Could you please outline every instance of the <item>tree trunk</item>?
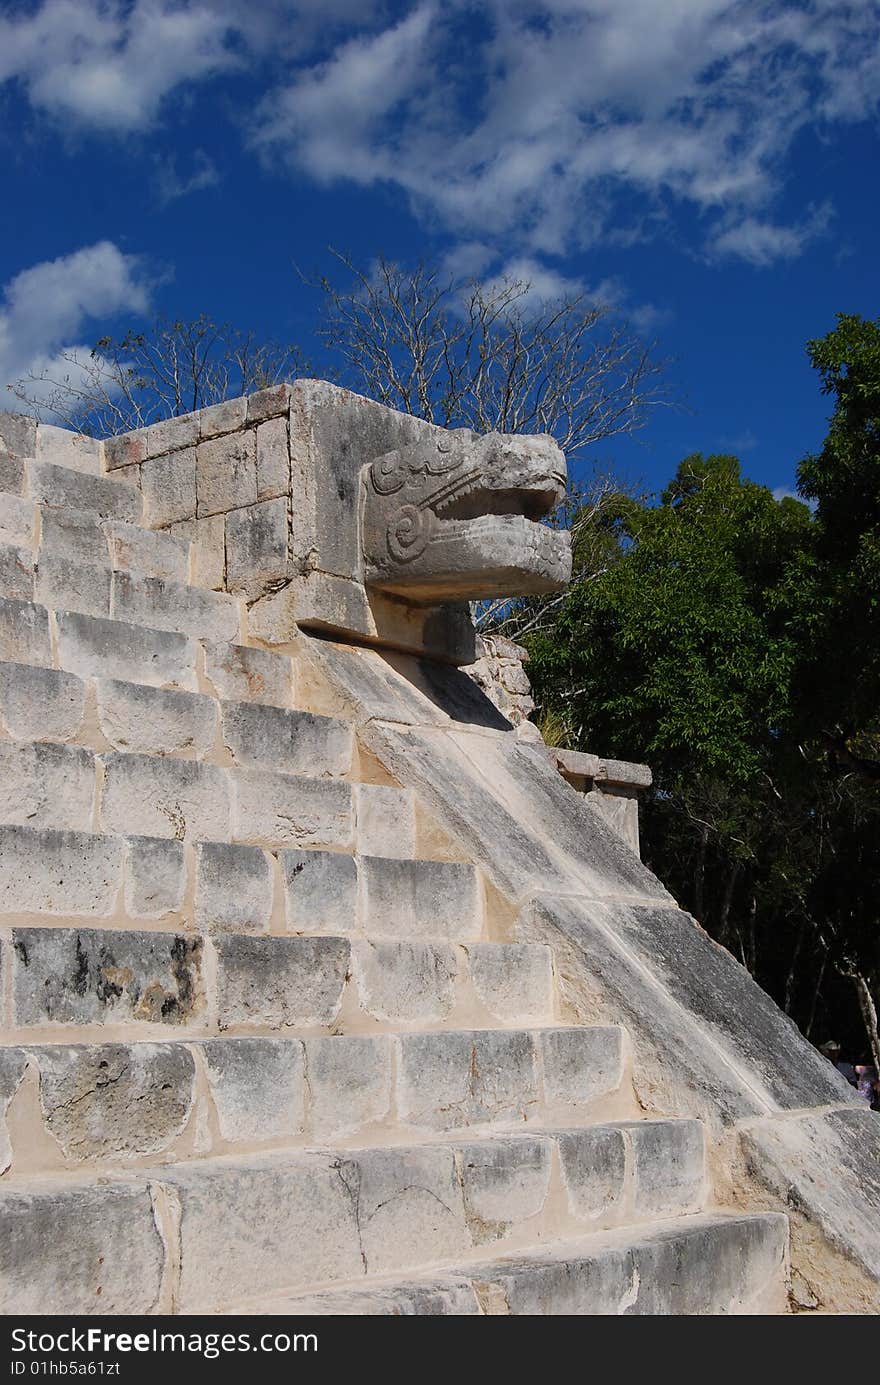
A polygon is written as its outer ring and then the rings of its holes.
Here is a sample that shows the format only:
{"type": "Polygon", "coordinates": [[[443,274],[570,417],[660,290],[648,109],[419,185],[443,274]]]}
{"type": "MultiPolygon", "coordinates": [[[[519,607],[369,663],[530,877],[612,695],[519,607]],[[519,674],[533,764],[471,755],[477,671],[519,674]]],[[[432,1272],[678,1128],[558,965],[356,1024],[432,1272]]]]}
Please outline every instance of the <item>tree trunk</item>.
{"type": "Polygon", "coordinates": [[[828,958],[827,951],[823,951],[821,962],[814,990],[810,1012],[807,1024],[804,1031],[806,1039],[811,1039],[816,1016],[817,1005],[821,990],[828,958]]]}
{"type": "Polygon", "coordinates": [[[695,916],[701,924],[705,925],[704,910],[704,896],[705,866],[709,829],[705,825],[701,827],[700,845],[695,868],[694,883],[694,912],[695,916]]]}
{"type": "Polygon", "coordinates": [[[878,1034],[878,1017],[876,1005],[870,988],[866,979],[862,973],[853,970],[850,975],[856,990],[860,1011],[865,1028],[868,1035],[875,1069],[880,1073],[880,1034],[878,1034]]]}
{"type": "Polygon", "coordinates": [[[737,859],[732,865],[725,887],[720,914],[718,931],[717,935],[718,941],[725,945],[729,930],[729,918],[734,888],[741,868],[741,864],[737,859]]]}
{"type": "Polygon", "coordinates": [[[799,926],[786,979],[785,989],[784,1010],[787,1015],[791,1015],[794,989],[794,980],[800,951],[804,934],[804,926],[802,922],[799,926]]]}

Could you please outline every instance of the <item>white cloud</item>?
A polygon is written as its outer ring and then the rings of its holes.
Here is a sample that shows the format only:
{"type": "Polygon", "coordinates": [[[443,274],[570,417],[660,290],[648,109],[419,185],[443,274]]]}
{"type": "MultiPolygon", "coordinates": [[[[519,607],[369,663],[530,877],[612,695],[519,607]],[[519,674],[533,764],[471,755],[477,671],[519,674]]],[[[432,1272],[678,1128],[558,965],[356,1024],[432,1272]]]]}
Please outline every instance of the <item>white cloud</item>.
{"type": "Polygon", "coordinates": [[[740,258],[759,268],[768,267],[780,260],[797,258],[808,244],[826,233],[833,218],[833,211],[829,203],[825,203],[800,224],[788,226],[778,225],[752,217],[747,217],[715,235],[710,244],[710,251],[719,256],[740,258]]]}
{"type": "Polygon", "coordinates": [[[715,251],[762,265],[795,254],[820,230],[816,220],[789,228],[769,214],[781,187],[788,153],[800,132],[875,115],[880,93],[880,17],[874,4],[826,0],[616,0],[486,0],[480,38],[463,28],[466,0],[435,7],[423,4],[386,29],[342,44],[319,66],[296,70],[258,113],[255,142],[323,181],[392,182],[410,195],[416,208],[469,242],[514,243],[525,255],[557,254],[610,237],[641,238],[679,206],[697,210],[715,251]]]}
{"type": "Polygon", "coordinates": [[[58,117],[73,117],[79,123],[119,133],[147,127],[156,118],[162,100],[180,84],[197,81],[234,65],[238,60],[229,45],[231,25],[221,9],[202,4],[178,4],[171,0],[135,0],[134,5],[102,0],[46,0],[35,10],[0,20],[0,81],[16,78],[25,86],[33,106],[58,117]]]}
{"type": "Polygon", "coordinates": [[[388,141],[391,118],[420,119],[418,111],[409,109],[410,99],[420,97],[430,75],[424,70],[426,44],[434,15],[433,5],[423,4],[398,23],[373,36],[352,38],[342,44],[331,59],[303,73],[295,83],[272,94],[264,103],[254,141],[260,147],[281,147],[296,151],[296,159],[319,183],[345,178],[362,184],[393,177],[388,141]]]}
{"type": "Polygon", "coordinates": [[[313,43],[337,35],[342,24],[368,26],[375,21],[369,0],[220,0],[42,0],[36,6],[0,19],[0,83],[15,80],[24,88],[34,108],[74,124],[119,134],[150,128],[173,93],[226,72],[253,68],[258,61],[301,54],[313,43]]]}
{"type": "Polygon", "coordinates": [[[220,175],[214,163],[203,149],[196,149],[193,155],[191,172],[187,174],[178,172],[178,160],[172,155],[165,157],[157,157],[155,164],[155,185],[157,198],[162,207],[189,194],[219,184],[220,175]]]}
{"type": "Polygon", "coordinates": [[[249,139],[269,161],[322,182],[386,183],[402,190],[422,216],[467,243],[536,259],[610,241],[620,246],[655,235],[681,211],[697,212],[709,252],[761,266],[796,255],[821,229],[816,220],[781,220],[776,208],[793,142],[809,128],[821,134],[877,114],[880,97],[880,13],[874,0],[482,0],[280,0],[34,0],[24,10],[5,8],[0,19],[0,83],[15,82],[36,108],[73,130],[84,126],[117,134],[143,130],[173,111],[187,89],[235,72],[259,77],[268,94],[250,119],[249,139]]]}
{"type": "Polygon", "coordinates": [[[149,310],[149,287],[140,258],[122,253],[113,243],[103,241],[52,261],[42,262],[17,274],[3,289],[0,305],[0,389],[31,373],[69,371],[60,353],[75,350],[88,357],[88,349],[78,345],[84,328],[91,322],[101,323],[124,311],[140,317],[149,310]]]}

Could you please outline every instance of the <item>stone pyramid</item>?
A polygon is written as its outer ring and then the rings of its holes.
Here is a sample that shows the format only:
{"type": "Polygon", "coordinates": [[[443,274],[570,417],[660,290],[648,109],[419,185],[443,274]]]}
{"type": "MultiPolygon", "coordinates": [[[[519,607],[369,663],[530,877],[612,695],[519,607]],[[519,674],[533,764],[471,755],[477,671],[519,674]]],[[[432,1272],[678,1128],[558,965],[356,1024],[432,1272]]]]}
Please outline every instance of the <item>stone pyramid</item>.
{"type": "Polygon", "coordinates": [[[556,588],[567,576],[566,541],[539,522],[557,496],[565,464],[549,441],[449,434],[318,381],[298,381],[100,443],[14,415],[0,415],[0,1025],[0,1299],[3,1313],[696,1314],[875,1311],[880,1305],[880,1123],[729,955],[710,940],[645,868],[603,799],[632,800],[639,774],[585,756],[563,776],[541,743],[517,731],[462,669],[475,658],[468,599],[556,588]]]}

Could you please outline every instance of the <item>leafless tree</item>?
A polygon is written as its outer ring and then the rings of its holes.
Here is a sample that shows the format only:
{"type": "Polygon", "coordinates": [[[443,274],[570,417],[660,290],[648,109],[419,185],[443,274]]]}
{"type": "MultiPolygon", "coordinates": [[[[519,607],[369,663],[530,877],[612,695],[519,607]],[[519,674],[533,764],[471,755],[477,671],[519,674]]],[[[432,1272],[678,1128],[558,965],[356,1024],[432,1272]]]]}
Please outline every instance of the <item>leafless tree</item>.
{"type": "Polygon", "coordinates": [[[254,332],[245,333],[202,315],[190,321],[159,319],[148,333],[128,332],[120,340],[105,335],[88,354],[75,350],[61,353],[57,367],[21,379],[10,387],[18,400],[34,413],[55,419],[64,426],[99,438],[114,435],[266,387],[304,373],[303,360],[297,348],[259,340],[254,332]]]}
{"type": "Polygon", "coordinates": [[[411,271],[381,257],[369,273],[357,267],[349,255],[332,252],[352,278],[342,289],[325,277],[318,281],[324,295],[324,316],[319,332],[330,352],[342,359],[341,375],[371,397],[399,410],[447,427],[464,426],[479,432],[550,432],[568,455],[574,456],[593,443],[641,428],[652,405],[670,402],[663,381],[665,362],[655,357],[653,344],[645,344],[615,320],[609,305],[597,304],[580,292],[551,301],[536,301],[527,279],[459,283],[422,263],[411,271]]]}
{"type": "MultiPolygon", "coordinates": [[[[642,428],[652,407],[671,402],[665,382],[666,362],[615,318],[610,306],[596,303],[583,293],[571,293],[553,301],[536,300],[530,283],[522,278],[460,284],[424,263],[410,271],[382,257],[365,273],[348,254],[331,251],[350,276],[344,288],[325,277],[318,281],[325,300],[319,333],[330,353],[340,359],[339,377],[389,406],[446,427],[469,427],[478,432],[551,433],[572,461],[593,444],[642,428]]],[[[604,571],[604,558],[592,542],[608,506],[622,493],[621,481],[597,471],[586,484],[573,483],[562,506],[549,522],[570,528],[575,552],[575,584],[593,581],[604,571]]],[[[551,623],[563,596],[479,602],[472,609],[478,629],[520,639],[551,623]]]]}

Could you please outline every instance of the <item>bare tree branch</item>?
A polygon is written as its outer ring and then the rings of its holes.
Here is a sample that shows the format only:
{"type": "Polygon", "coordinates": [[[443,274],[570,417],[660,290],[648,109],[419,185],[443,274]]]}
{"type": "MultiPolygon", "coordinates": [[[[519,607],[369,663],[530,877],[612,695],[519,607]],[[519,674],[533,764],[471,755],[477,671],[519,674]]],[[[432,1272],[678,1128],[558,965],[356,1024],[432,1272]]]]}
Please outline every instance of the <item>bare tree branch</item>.
{"type": "Polygon", "coordinates": [[[259,340],[254,333],[244,333],[203,315],[191,321],[158,320],[149,333],[129,332],[119,340],[103,336],[88,355],[73,350],[61,353],[56,373],[32,374],[10,386],[14,395],[34,414],[57,419],[65,427],[97,437],[110,436],[261,389],[304,373],[304,361],[297,348],[259,340]]]}

